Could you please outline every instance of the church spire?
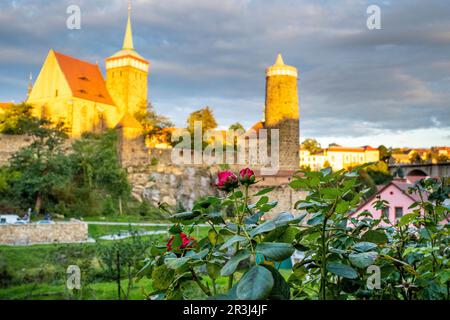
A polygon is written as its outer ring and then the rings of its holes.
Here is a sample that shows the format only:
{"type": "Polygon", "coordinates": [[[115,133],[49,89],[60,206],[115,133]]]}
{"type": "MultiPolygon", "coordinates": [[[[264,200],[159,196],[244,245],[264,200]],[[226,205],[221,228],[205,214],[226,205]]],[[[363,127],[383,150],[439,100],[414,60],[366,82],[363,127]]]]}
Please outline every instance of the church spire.
{"type": "Polygon", "coordinates": [[[133,40],[131,22],[131,0],[129,0],[128,3],[128,18],[125,35],[123,45],[123,49],[126,50],[134,50],[133,40]]]}

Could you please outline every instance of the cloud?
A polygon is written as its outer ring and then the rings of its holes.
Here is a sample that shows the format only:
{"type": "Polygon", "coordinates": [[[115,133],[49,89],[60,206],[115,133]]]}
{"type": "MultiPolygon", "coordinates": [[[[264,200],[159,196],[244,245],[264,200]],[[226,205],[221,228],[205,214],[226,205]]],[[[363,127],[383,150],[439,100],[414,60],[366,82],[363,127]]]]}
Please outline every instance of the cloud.
{"type": "MultiPolygon", "coordinates": [[[[197,108],[207,105],[212,107],[221,126],[225,127],[238,120],[248,127],[261,118],[264,102],[265,68],[274,62],[277,53],[282,52],[286,63],[296,66],[300,73],[299,85],[302,133],[317,137],[331,137],[335,140],[379,135],[418,130],[446,130],[450,125],[450,62],[450,37],[449,2],[437,0],[423,1],[417,0],[377,1],[381,9],[382,30],[369,31],[366,27],[366,7],[374,1],[358,0],[330,1],[295,0],[221,0],[133,0],[133,28],[138,52],[152,62],[149,80],[149,96],[158,111],[171,117],[177,125],[184,125],[188,114],[197,108]]],[[[103,59],[120,49],[125,25],[127,0],[75,1],[24,0],[20,1],[2,1],[0,5],[0,77],[12,79],[1,83],[0,100],[20,100],[26,93],[26,76],[31,71],[36,75],[50,47],[85,60],[102,63],[103,59]],[[82,15],[82,30],[68,30],[65,26],[67,5],[80,4],[82,15]]],[[[395,143],[397,134],[391,139],[395,143]]],[[[449,136],[444,132],[441,137],[449,136]]]]}

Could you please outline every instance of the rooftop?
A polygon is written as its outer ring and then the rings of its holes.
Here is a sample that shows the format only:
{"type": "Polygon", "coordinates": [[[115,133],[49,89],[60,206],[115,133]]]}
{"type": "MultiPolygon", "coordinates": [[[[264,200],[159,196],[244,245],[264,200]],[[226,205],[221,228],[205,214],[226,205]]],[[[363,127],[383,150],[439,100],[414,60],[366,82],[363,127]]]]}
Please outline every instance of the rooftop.
{"type": "Polygon", "coordinates": [[[77,59],[73,57],[56,52],[54,52],[57,61],[68,83],[74,97],[111,105],[115,105],[107,90],[106,85],[99,67],[98,65],[77,59]]]}

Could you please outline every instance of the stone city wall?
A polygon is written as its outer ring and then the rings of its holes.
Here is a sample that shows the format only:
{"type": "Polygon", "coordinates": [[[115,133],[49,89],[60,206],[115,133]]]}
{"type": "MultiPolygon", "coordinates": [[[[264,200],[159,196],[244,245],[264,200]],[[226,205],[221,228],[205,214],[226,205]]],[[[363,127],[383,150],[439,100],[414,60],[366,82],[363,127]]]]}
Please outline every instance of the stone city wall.
{"type": "Polygon", "coordinates": [[[4,224],[0,225],[0,244],[5,245],[25,245],[36,244],[59,243],[78,243],[88,241],[88,226],[86,223],[76,220],[72,220],[69,222],[56,222],[53,224],[37,224],[33,223],[29,224],[4,224]]]}
{"type": "Polygon", "coordinates": [[[6,165],[13,154],[20,150],[20,149],[29,145],[32,143],[32,138],[28,136],[22,135],[0,135],[0,166],[6,165]]]}

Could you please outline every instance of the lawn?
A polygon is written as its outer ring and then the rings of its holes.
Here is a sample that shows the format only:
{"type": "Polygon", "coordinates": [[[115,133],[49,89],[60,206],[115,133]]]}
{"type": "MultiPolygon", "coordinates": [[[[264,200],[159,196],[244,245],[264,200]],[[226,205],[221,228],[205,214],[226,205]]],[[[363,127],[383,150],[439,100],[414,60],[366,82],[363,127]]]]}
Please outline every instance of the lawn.
{"type": "MultiPolygon", "coordinates": [[[[117,282],[108,278],[98,256],[98,245],[112,245],[115,241],[102,240],[98,238],[102,236],[133,231],[154,231],[159,230],[168,231],[166,226],[140,226],[88,225],[89,237],[95,239],[97,243],[71,244],[56,244],[21,246],[0,246],[0,299],[117,299],[117,282]],[[82,288],[80,292],[71,292],[66,287],[67,276],[66,272],[68,265],[79,265],[82,271],[82,288]]],[[[130,292],[129,299],[145,299],[145,293],[152,292],[151,281],[144,277],[139,283],[134,284],[130,292]]],[[[141,240],[150,247],[152,242],[156,241],[165,243],[170,235],[166,234],[141,236],[141,240]]],[[[193,231],[192,236],[198,239],[206,235],[209,228],[200,227],[193,231]]],[[[217,283],[225,285],[227,279],[220,279],[217,283]]],[[[122,280],[122,286],[126,286],[127,280],[122,280]]]]}

